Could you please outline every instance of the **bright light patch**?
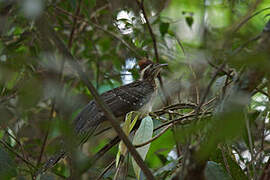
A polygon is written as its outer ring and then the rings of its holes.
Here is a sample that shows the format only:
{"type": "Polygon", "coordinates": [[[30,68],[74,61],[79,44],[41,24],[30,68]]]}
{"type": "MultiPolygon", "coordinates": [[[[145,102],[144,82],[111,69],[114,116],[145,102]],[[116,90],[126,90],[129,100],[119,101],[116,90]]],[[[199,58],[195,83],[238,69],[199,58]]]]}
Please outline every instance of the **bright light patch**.
{"type": "Polygon", "coordinates": [[[24,15],[28,18],[33,19],[39,16],[42,12],[43,8],[43,4],[41,0],[25,0],[22,4],[22,10],[24,15]]]}
{"type": "Polygon", "coordinates": [[[174,148],[173,150],[172,150],[168,153],[167,160],[171,161],[172,160],[177,160],[178,156],[176,151],[175,150],[174,148]]]}
{"type": "Polygon", "coordinates": [[[133,82],[133,80],[132,73],[127,70],[133,69],[136,64],[136,59],[134,58],[130,58],[128,59],[127,59],[124,66],[122,66],[122,69],[121,74],[123,74],[123,76],[121,76],[121,77],[123,84],[127,84],[133,82]]]}
{"type": "Polygon", "coordinates": [[[131,26],[129,25],[134,25],[135,23],[135,17],[133,12],[130,12],[123,10],[121,11],[117,14],[117,19],[116,17],[117,21],[115,23],[118,28],[121,32],[123,34],[129,34],[133,32],[133,30],[131,26]]]}

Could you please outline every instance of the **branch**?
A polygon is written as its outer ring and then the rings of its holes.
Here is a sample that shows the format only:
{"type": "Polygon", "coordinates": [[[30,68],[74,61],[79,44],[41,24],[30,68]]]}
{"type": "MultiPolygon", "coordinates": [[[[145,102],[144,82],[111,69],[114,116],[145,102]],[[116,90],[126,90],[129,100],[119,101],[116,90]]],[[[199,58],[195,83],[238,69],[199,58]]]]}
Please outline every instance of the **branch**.
{"type": "Polygon", "coordinates": [[[48,137],[51,127],[51,122],[53,118],[53,115],[55,111],[55,98],[53,98],[51,111],[50,112],[50,116],[48,122],[48,127],[46,131],[45,136],[43,140],[39,156],[36,165],[37,163],[37,168],[40,165],[45,149],[47,143],[48,137]]]}
{"type": "Polygon", "coordinates": [[[170,124],[164,128],[161,132],[154,137],[147,141],[143,143],[135,145],[133,145],[137,148],[144,146],[148,144],[157,139],[163,134],[171,127],[175,124],[173,123],[170,124]]]}
{"type": "Polygon", "coordinates": [[[79,15],[81,7],[81,4],[82,0],[79,0],[78,3],[78,5],[76,9],[75,16],[73,18],[73,23],[72,28],[69,39],[68,44],[68,48],[71,49],[74,36],[74,35],[76,28],[78,18],[76,17],[79,15]]]}
{"type": "Polygon", "coordinates": [[[258,11],[251,15],[249,15],[251,11],[252,11],[257,8],[258,3],[256,1],[256,3],[252,9],[248,12],[240,22],[238,25],[236,25],[235,29],[233,31],[234,33],[238,31],[245,23],[254,17],[258,15],[264,11],[269,10],[270,8],[270,7],[265,8],[258,11]]]}
{"type": "Polygon", "coordinates": [[[126,41],[116,34],[115,33],[108,30],[99,25],[92,22],[84,18],[79,16],[75,16],[72,14],[58,7],[53,7],[57,10],[58,14],[60,12],[66,15],[71,17],[75,17],[83,22],[87,23],[87,24],[91,25],[95,28],[99,29],[104,32],[118,40],[124,45],[132,52],[133,52],[135,56],[139,59],[142,59],[142,56],[136,51],[139,51],[135,49],[129,45],[130,44],[126,42],[126,41]]]}
{"type": "Polygon", "coordinates": [[[20,159],[26,164],[29,165],[35,169],[37,168],[29,161],[24,158],[19,154],[13,150],[13,148],[8,145],[5,141],[1,140],[0,139],[0,143],[7,149],[12,153],[18,157],[20,159]]]}
{"type": "Polygon", "coordinates": [[[106,174],[104,173],[107,173],[108,170],[112,168],[116,161],[117,160],[113,160],[102,172],[98,177],[97,180],[100,180],[104,178],[102,177],[106,174]]]}
{"type": "MultiPolygon", "coordinates": [[[[192,115],[187,115],[183,117],[178,118],[173,120],[167,121],[169,122],[164,123],[161,125],[155,128],[154,131],[159,130],[157,129],[163,128],[163,127],[173,123],[178,124],[187,124],[186,122],[191,120],[187,120],[190,118],[198,116],[195,114],[190,114],[192,115]]],[[[211,112],[207,112],[203,113],[199,113],[198,115],[210,115],[213,113],[211,112]]]]}
{"type": "Polygon", "coordinates": [[[97,91],[91,82],[87,77],[87,76],[81,67],[77,59],[74,58],[64,44],[55,33],[47,22],[49,21],[47,19],[44,14],[43,18],[42,16],[37,22],[36,20],[37,29],[43,34],[41,35],[46,35],[48,39],[51,39],[55,44],[59,50],[66,58],[70,59],[70,61],[68,61],[72,67],[76,70],[80,78],[87,87],[93,96],[97,104],[105,114],[105,115],[110,123],[117,133],[118,135],[124,143],[136,162],[143,172],[147,179],[153,180],[155,178],[154,177],[150,170],[145,164],[133,145],[132,144],[121,128],[118,121],[117,120],[114,115],[109,108],[103,101],[99,95],[97,91]]]}
{"type": "Polygon", "coordinates": [[[205,102],[207,96],[210,91],[210,89],[212,85],[217,77],[219,72],[222,70],[225,65],[225,61],[224,63],[220,65],[218,69],[216,71],[214,75],[209,83],[202,99],[196,109],[196,113],[197,115],[199,111],[204,103],[204,100],[205,102]]]}
{"type": "Polygon", "coordinates": [[[136,0],[138,4],[138,5],[142,11],[143,14],[146,21],[147,26],[151,37],[153,42],[154,50],[157,64],[158,62],[159,64],[159,57],[157,45],[156,38],[154,34],[151,26],[146,13],[144,6],[144,0],[136,0]]]}
{"type": "Polygon", "coordinates": [[[84,169],[81,170],[80,174],[84,173],[85,172],[92,166],[107,152],[114,146],[118,143],[120,142],[120,138],[117,136],[108,143],[101,149],[92,157],[84,168],[84,169]]]}

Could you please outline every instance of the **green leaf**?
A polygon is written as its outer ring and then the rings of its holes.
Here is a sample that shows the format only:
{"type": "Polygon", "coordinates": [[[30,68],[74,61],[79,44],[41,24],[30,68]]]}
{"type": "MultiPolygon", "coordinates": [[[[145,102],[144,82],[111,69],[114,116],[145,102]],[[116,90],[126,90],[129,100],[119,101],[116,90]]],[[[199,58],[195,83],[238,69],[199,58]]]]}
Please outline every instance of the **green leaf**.
{"type": "Polygon", "coordinates": [[[67,2],[69,2],[72,8],[76,8],[76,0],[70,0],[67,2]]]}
{"type": "Polygon", "coordinates": [[[191,28],[193,24],[194,20],[192,16],[187,16],[185,19],[186,22],[189,27],[191,28]]]}
{"type": "Polygon", "coordinates": [[[16,166],[13,160],[7,152],[0,146],[0,175],[1,179],[11,179],[11,178],[16,176],[17,174],[16,170],[16,166]]]}
{"type": "Polygon", "coordinates": [[[235,138],[242,134],[245,128],[245,120],[243,110],[241,105],[237,105],[232,103],[227,105],[231,106],[230,107],[230,109],[225,112],[219,114],[214,117],[210,123],[211,123],[207,132],[207,136],[205,140],[200,149],[200,153],[201,158],[207,158],[212,151],[214,151],[219,143],[231,141],[235,138]]]}
{"type": "Polygon", "coordinates": [[[225,170],[226,166],[230,167],[229,168],[230,174],[231,175],[233,179],[246,180],[248,179],[247,175],[245,174],[239,165],[236,161],[232,156],[232,155],[227,152],[229,151],[224,151],[224,156],[223,158],[222,152],[220,148],[217,148],[214,152],[213,150],[210,156],[210,160],[222,164],[222,165],[225,170]],[[224,158],[226,158],[227,164],[228,165],[226,165],[224,161],[224,158]]]}
{"type": "MultiPolygon", "coordinates": [[[[122,128],[126,135],[128,136],[131,131],[136,123],[139,117],[139,113],[137,113],[133,111],[132,111],[127,114],[126,115],[125,122],[122,128]]],[[[118,152],[116,158],[116,166],[117,168],[120,158],[121,155],[125,155],[127,151],[127,149],[124,143],[123,142],[122,140],[119,144],[119,147],[118,152]]]]}
{"type": "Polygon", "coordinates": [[[94,8],[96,5],[96,0],[84,0],[84,5],[85,3],[86,7],[90,8],[87,10],[94,8]]]}
{"type": "Polygon", "coordinates": [[[165,164],[166,162],[166,158],[169,152],[174,148],[175,142],[174,137],[172,133],[172,131],[168,131],[163,134],[157,139],[151,143],[151,146],[148,152],[147,165],[148,163],[150,167],[155,168],[159,168],[165,164]]]}
{"type": "Polygon", "coordinates": [[[163,37],[168,31],[170,24],[168,23],[161,23],[159,27],[160,32],[162,36],[163,37]]]}
{"type": "MultiPolygon", "coordinates": [[[[142,121],[140,125],[140,126],[135,134],[133,141],[134,146],[135,145],[143,143],[151,139],[152,137],[153,132],[153,128],[154,128],[152,119],[150,116],[146,116],[142,121]]],[[[145,160],[147,153],[150,147],[150,143],[142,147],[137,148],[138,153],[139,153],[143,160],[145,160]]],[[[140,173],[141,169],[140,168],[137,164],[133,158],[132,157],[132,162],[134,171],[136,175],[137,179],[140,179],[140,173]]]]}
{"type": "Polygon", "coordinates": [[[33,78],[24,82],[24,83],[21,88],[20,88],[18,93],[19,97],[19,102],[21,106],[25,108],[29,108],[37,104],[42,95],[42,88],[39,80],[34,78],[33,78]]]}
{"type": "Polygon", "coordinates": [[[207,164],[205,171],[205,175],[207,180],[232,180],[232,179],[223,168],[222,166],[217,163],[212,161],[208,161],[207,164]]]}

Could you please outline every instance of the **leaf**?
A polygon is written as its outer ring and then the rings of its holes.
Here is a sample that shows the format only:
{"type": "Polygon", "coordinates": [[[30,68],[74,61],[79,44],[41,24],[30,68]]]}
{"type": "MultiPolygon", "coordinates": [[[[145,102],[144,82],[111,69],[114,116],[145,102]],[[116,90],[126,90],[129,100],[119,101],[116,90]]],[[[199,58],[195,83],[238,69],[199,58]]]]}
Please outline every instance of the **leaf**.
{"type": "Polygon", "coordinates": [[[178,159],[171,162],[163,166],[157,170],[154,174],[154,176],[158,176],[164,173],[172,171],[177,168],[178,163],[181,158],[182,160],[182,157],[179,157],[178,159]]]}
{"type": "Polygon", "coordinates": [[[213,117],[214,118],[210,121],[211,125],[208,130],[206,139],[205,140],[200,149],[200,153],[199,153],[202,158],[207,158],[212,151],[214,151],[219,143],[231,141],[235,138],[242,134],[245,128],[245,122],[244,113],[241,105],[237,105],[232,103],[230,104],[230,109],[226,112],[220,113],[213,117]]]}
{"type": "MultiPolygon", "coordinates": [[[[230,175],[231,175],[233,179],[247,180],[248,179],[246,174],[243,171],[239,165],[231,155],[226,151],[224,151],[224,158],[225,156],[227,163],[226,161],[228,168],[229,166],[230,175]]],[[[226,167],[222,153],[221,149],[219,148],[218,148],[214,151],[212,151],[210,158],[211,161],[214,161],[218,163],[222,164],[223,168],[225,169],[226,167]]]]}
{"type": "MultiPolygon", "coordinates": [[[[130,132],[133,128],[137,121],[139,117],[139,113],[137,113],[133,111],[132,111],[127,114],[126,115],[125,122],[122,128],[126,135],[128,136],[130,132]]],[[[116,165],[117,167],[120,159],[121,154],[122,155],[125,155],[127,151],[127,149],[124,143],[123,142],[122,140],[119,144],[119,147],[118,152],[116,158],[116,165]]]]}
{"type": "Polygon", "coordinates": [[[189,27],[191,28],[193,24],[194,20],[192,16],[187,16],[185,19],[186,22],[189,27]]]}
{"type": "Polygon", "coordinates": [[[166,156],[167,158],[168,153],[173,149],[175,144],[174,137],[172,133],[172,131],[168,131],[163,134],[157,139],[151,143],[151,146],[148,152],[148,157],[152,157],[147,159],[147,165],[148,163],[150,167],[155,168],[159,168],[164,165],[167,161],[166,156]]]}
{"type": "Polygon", "coordinates": [[[69,2],[72,8],[76,8],[76,0],[70,0],[67,2],[69,2]]]}
{"type": "MultiPolygon", "coordinates": [[[[150,116],[146,116],[142,121],[140,125],[140,126],[135,134],[133,141],[134,146],[135,145],[143,143],[151,139],[152,138],[153,130],[153,122],[151,117],[150,116]]],[[[145,160],[147,153],[150,147],[150,143],[142,147],[137,148],[138,153],[139,153],[143,160],[145,160]]],[[[137,179],[140,179],[140,173],[141,169],[140,168],[137,164],[133,158],[132,157],[132,162],[134,171],[136,175],[137,179]]]]}
{"type": "Polygon", "coordinates": [[[207,164],[205,171],[205,175],[207,180],[232,180],[232,179],[223,168],[222,166],[217,163],[212,161],[208,161],[207,164]]]}
{"type": "Polygon", "coordinates": [[[162,36],[163,37],[168,31],[170,24],[168,23],[164,23],[162,22],[159,27],[160,32],[162,36]]]}
{"type": "Polygon", "coordinates": [[[0,147],[0,175],[1,179],[11,179],[11,178],[16,176],[17,174],[16,170],[16,166],[13,160],[7,152],[3,150],[1,146],[0,147]]]}
{"type": "Polygon", "coordinates": [[[214,83],[213,86],[213,90],[214,92],[212,93],[216,94],[220,92],[225,84],[227,76],[225,75],[222,76],[218,78],[217,79],[214,83]]]}
{"type": "Polygon", "coordinates": [[[20,88],[18,92],[19,98],[19,102],[21,106],[25,108],[29,108],[37,104],[42,95],[42,87],[40,81],[37,79],[33,78],[24,82],[24,83],[21,88],[20,88]]]}

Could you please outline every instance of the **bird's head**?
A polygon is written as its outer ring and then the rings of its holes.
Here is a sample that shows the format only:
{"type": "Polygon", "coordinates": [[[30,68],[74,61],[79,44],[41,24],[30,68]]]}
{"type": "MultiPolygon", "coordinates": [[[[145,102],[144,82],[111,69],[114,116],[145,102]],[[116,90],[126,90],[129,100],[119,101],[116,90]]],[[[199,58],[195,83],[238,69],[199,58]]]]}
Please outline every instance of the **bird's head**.
{"type": "Polygon", "coordinates": [[[140,80],[153,80],[157,77],[160,72],[162,68],[163,67],[168,65],[166,64],[161,64],[155,63],[150,60],[146,59],[143,59],[139,61],[138,64],[140,68],[140,80]]]}

